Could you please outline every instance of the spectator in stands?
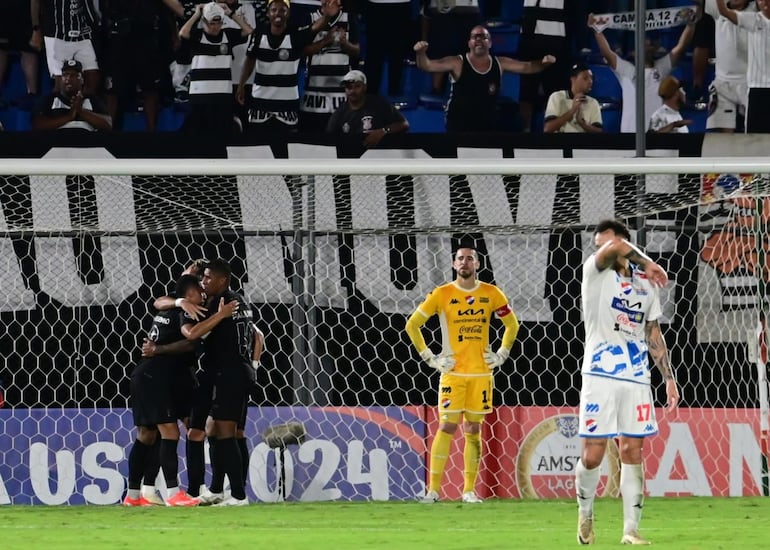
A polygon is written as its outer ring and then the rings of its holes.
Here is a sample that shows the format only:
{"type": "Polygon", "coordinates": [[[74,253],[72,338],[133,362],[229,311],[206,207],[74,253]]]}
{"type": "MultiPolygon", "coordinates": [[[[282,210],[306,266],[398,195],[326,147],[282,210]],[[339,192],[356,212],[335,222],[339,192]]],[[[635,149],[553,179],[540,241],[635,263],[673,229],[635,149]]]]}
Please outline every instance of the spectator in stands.
{"type": "Polygon", "coordinates": [[[662,80],[659,89],[659,95],[663,103],[652,115],[648,126],[650,132],[661,133],[689,133],[687,126],[693,122],[692,120],[684,120],[680,112],[685,103],[685,93],[681,86],[679,81],[673,76],[669,76],[662,80]]]}
{"type": "MultiPolygon", "coordinates": [[[[709,88],[709,114],[706,124],[707,129],[718,129],[723,132],[735,132],[738,115],[745,116],[748,91],[746,83],[748,55],[748,34],[746,29],[733,24],[730,20],[720,14],[715,0],[706,0],[705,5],[706,14],[710,15],[715,22],[715,46],[716,54],[715,77],[709,88]]],[[[749,0],[731,0],[731,8],[739,11],[756,12],[754,4],[749,0]]]]}
{"type": "Polygon", "coordinates": [[[311,16],[321,8],[323,1],[321,0],[293,0],[291,4],[291,9],[288,22],[288,26],[291,28],[302,28],[312,24],[311,16]]]}
{"type": "Polygon", "coordinates": [[[526,74],[542,71],[556,60],[551,56],[545,56],[542,60],[525,62],[507,57],[499,57],[490,55],[491,37],[489,32],[484,26],[477,26],[472,28],[468,42],[469,51],[463,56],[450,56],[435,60],[429,59],[426,53],[429,44],[423,41],[417,42],[414,46],[418,68],[433,73],[450,73],[452,80],[452,87],[446,113],[446,129],[451,132],[479,132],[496,130],[497,114],[497,99],[499,95],[503,71],[526,74]]]}
{"type": "MultiPolygon", "coordinates": [[[[241,29],[240,25],[235,21],[232,14],[240,16],[253,30],[259,26],[266,24],[266,0],[262,0],[251,3],[241,3],[237,0],[223,0],[223,7],[229,8],[231,15],[224,18],[223,28],[241,29]],[[257,9],[261,10],[260,15],[257,14],[257,9]]],[[[241,68],[245,62],[248,38],[245,42],[234,46],[232,50],[233,57],[231,74],[232,86],[233,106],[239,133],[247,126],[248,114],[247,109],[236,101],[235,97],[240,79],[241,68]]],[[[245,90],[247,94],[251,94],[251,83],[254,73],[247,76],[247,84],[245,90]]]]}
{"type": "Polygon", "coordinates": [[[347,99],[334,113],[329,120],[326,131],[338,137],[364,135],[363,144],[367,147],[375,147],[387,135],[405,132],[409,129],[409,125],[402,113],[383,97],[376,95],[367,95],[367,77],[362,71],[352,70],[343,77],[342,81],[347,99]]]}
{"type": "MultiPolygon", "coordinates": [[[[338,15],[328,23],[330,30],[321,30],[315,37],[314,42],[304,49],[304,53],[307,57],[307,79],[300,107],[299,124],[303,132],[323,133],[332,114],[345,100],[345,91],[341,80],[351,69],[351,64],[356,61],[360,54],[358,39],[358,25],[355,16],[342,9],[340,0],[330,0],[330,3],[336,3],[340,8],[338,15]]],[[[311,15],[313,22],[323,17],[320,9],[311,15]]]]}
{"type": "Polygon", "coordinates": [[[597,133],[603,131],[601,108],[597,100],[587,95],[591,91],[593,83],[593,74],[587,64],[579,63],[572,66],[570,79],[571,83],[570,89],[555,92],[549,97],[545,112],[544,125],[544,133],[597,133]]]}
{"type": "Polygon", "coordinates": [[[245,83],[248,77],[256,68],[249,106],[249,133],[271,135],[295,132],[298,125],[299,100],[298,75],[299,60],[305,47],[311,43],[316,33],[328,27],[328,22],[336,17],[340,11],[338,2],[324,1],[321,8],[323,16],[304,29],[288,29],[289,0],[271,0],[268,5],[268,18],[271,24],[252,33],[247,50],[247,56],[242,69],[236,97],[239,104],[246,105],[245,83]]]}
{"type": "MultiPolygon", "coordinates": [[[[658,91],[661,81],[670,75],[673,68],[683,56],[693,36],[695,20],[691,20],[686,25],[675,47],[667,54],[655,60],[656,45],[648,39],[645,44],[644,60],[645,66],[645,121],[651,120],[652,113],[662,104],[658,91]]],[[[635,132],[636,126],[636,114],[635,83],[636,73],[634,64],[619,57],[611,48],[605,36],[601,31],[594,29],[596,40],[601,54],[620,82],[623,98],[621,125],[621,132],[635,132]]],[[[588,19],[588,26],[594,28],[594,18],[592,13],[588,19]]]]}
{"type": "Polygon", "coordinates": [[[570,60],[572,56],[569,50],[570,33],[568,29],[568,23],[576,19],[577,14],[573,13],[583,2],[560,0],[543,1],[539,0],[524,0],[520,38],[517,58],[523,61],[537,61],[548,55],[555,57],[555,63],[540,73],[523,75],[520,81],[519,105],[525,131],[531,131],[534,111],[541,112],[547,99],[553,92],[564,89],[569,86],[570,60]]]}
{"type": "Polygon", "coordinates": [[[182,41],[191,41],[192,63],[189,93],[191,108],[183,127],[183,131],[214,134],[218,136],[232,136],[236,127],[232,83],[233,48],[237,45],[245,43],[253,30],[240,14],[231,12],[225,3],[210,2],[204,5],[198,5],[194,14],[178,32],[182,41]],[[223,28],[225,16],[230,16],[239,28],[223,28]],[[198,27],[199,20],[204,27],[198,27]]]}
{"type": "Polygon", "coordinates": [[[414,39],[414,23],[410,0],[365,0],[363,4],[363,14],[366,27],[367,46],[365,70],[369,84],[368,89],[375,94],[381,93],[382,74],[386,60],[388,67],[388,80],[387,95],[393,98],[403,95],[403,84],[404,60],[409,54],[409,47],[414,39]]]}
{"type": "Polygon", "coordinates": [[[42,23],[47,63],[50,75],[55,79],[56,88],[60,87],[62,76],[60,70],[65,61],[76,60],[83,65],[84,93],[89,94],[97,93],[101,86],[101,77],[92,39],[99,25],[98,17],[91,0],[32,0],[40,5],[40,19],[42,23]]]}
{"type": "Polygon", "coordinates": [[[112,121],[104,105],[99,98],[84,91],[83,65],[79,61],[72,59],[64,62],[63,67],[58,71],[61,76],[61,82],[60,91],[56,91],[41,99],[34,110],[32,118],[32,129],[37,130],[74,129],[82,129],[90,131],[110,131],[112,127],[112,121]]]}
{"type": "MultiPolygon", "coordinates": [[[[8,67],[9,52],[20,52],[20,62],[26,85],[26,97],[9,99],[15,99],[19,105],[25,108],[31,108],[33,100],[39,92],[39,65],[40,51],[42,47],[42,34],[39,22],[39,0],[32,4],[31,0],[6,0],[6,9],[10,8],[9,14],[18,14],[18,16],[0,18],[0,85],[8,67]]],[[[4,102],[0,90],[0,105],[4,102]]]]}
{"type": "Polygon", "coordinates": [[[131,107],[138,88],[141,92],[147,131],[156,131],[160,105],[160,87],[167,74],[168,59],[171,53],[171,34],[174,30],[171,20],[171,11],[161,3],[154,0],[138,0],[130,2],[123,0],[101,0],[100,7],[105,30],[107,56],[101,62],[106,76],[107,105],[116,130],[122,130],[124,115],[131,107]]]}
{"type": "Polygon", "coordinates": [[[770,133],[770,0],[756,0],[758,13],[739,11],[727,7],[724,0],[716,0],[720,15],[748,31],[748,49],[747,78],[748,96],[746,110],[746,133],[770,133]]]}
{"type": "MultiPolygon", "coordinates": [[[[460,0],[450,3],[440,0],[423,0],[422,17],[422,42],[432,45],[429,52],[431,58],[441,58],[461,55],[465,48],[464,39],[474,27],[483,24],[478,0],[460,0]]],[[[446,82],[446,71],[433,73],[431,95],[443,96],[446,82]]]]}
{"type": "Polygon", "coordinates": [[[695,103],[701,103],[705,101],[706,81],[707,70],[709,65],[709,59],[714,57],[716,48],[715,42],[716,38],[715,23],[714,19],[710,13],[704,13],[702,17],[696,22],[693,39],[692,70],[692,97],[695,103]]]}

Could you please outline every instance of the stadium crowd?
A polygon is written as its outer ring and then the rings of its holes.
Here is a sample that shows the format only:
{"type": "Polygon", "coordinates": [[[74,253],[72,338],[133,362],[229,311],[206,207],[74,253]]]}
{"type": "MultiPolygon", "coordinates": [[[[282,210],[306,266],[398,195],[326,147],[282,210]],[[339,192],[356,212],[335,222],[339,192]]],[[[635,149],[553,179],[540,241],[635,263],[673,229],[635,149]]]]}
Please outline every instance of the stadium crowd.
{"type": "MultiPolygon", "coordinates": [[[[138,112],[144,129],[226,133],[324,132],[332,114],[348,100],[342,78],[351,70],[362,70],[369,95],[380,95],[403,112],[407,120],[418,110],[446,111],[445,131],[571,132],[634,131],[635,39],[629,28],[611,24],[601,15],[633,11],[635,3],[623,0],[568,1],[562,0],[225,0],[203,3],[192,0],[6,0],[11,15],[0,23],[0,119],[9,131],[53,127],[44,118],[61,120],[63,127],[88,128],[61,92],[64,63],[76,60],[83,95],[103,105],[113,130],[135,130],[138,112]]],[[[648,10],[676,7],[673,18],[648,32],[644,57],[647,130],[654,131],[701,131],[707,129],[766,131],[764,93],[770,88],[766,59],[770,52],[770,2],[766,0],[647,0],[648,10]],[[755,113],[744,118],[749,96],[754,98],[755,113]]],[[[411,131],[434,130],[412,122],[411,131]]]]}

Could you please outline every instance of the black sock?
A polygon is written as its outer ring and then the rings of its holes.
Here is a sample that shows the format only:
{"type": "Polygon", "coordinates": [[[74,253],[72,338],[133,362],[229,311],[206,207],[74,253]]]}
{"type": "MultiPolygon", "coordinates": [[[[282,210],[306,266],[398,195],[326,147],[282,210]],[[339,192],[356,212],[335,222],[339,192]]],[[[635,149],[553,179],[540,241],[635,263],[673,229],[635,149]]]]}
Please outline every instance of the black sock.
{"type": "Polygon", "coordinates": [[[142,478],[145,470],[145,465],[148,453],[152,447],[144,444],[137,439],[132,446],[128,459],[128,488],[139,490],[141,487],[142,478]]]}
{"type": "Polygon", "coordinates": [[[229,477],[231,494],[233,498],[241,500],[245,498],[245,491],[242,473],[241,455],[234,438],[226,438],[217,440],[217,460],[224,472],[229,477]]]}
{"type": "Polygon", "coordinates": [[[246,480],[248,476],[249,464],[249,452],[247,442],[245,438],[236,438],[236,440],[241,458],[242,468],[242,478],[245,484],[246,480]]]}
{"type": "Polygon", "coordinates": [[[143,474],[143,484],[150,486],[154,486],[160,469],[160,436],[157,434],[154,442],[151,446],[148,446],[148,451],[143,474]]]}
{"type": "Polygon", "coordinates": [[[212,478],[210,488],[211,492],[216,493],[222,493],[223,489],[225,472],[221,465],[218,453],[219,453],[219,440],[215,437],[208,437],[209,445],[209,454],[212,473],[212,478]]]}
{"type": "Polygon", "coordinates": [[[186,454],[188,481],[188,493],[192,496],[199,496],[199,492],[200,486],[204,483],[205,473],[205,463],[204,442],[187,439],[186,446],[186,454]]]}
{"type": "Polygon", "coordinates": [[[178,456],[177,452],[178,440],[162,439],[160,446],[160,461],[163,471],[165,481],[168,488],[173,488],[178,487],[178,456]]]}

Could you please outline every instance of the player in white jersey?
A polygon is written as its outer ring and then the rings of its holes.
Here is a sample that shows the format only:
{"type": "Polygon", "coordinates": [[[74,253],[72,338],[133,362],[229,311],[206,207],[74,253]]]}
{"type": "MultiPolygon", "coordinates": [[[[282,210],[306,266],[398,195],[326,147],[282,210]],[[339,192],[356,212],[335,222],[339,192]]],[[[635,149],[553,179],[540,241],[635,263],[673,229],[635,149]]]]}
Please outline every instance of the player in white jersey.
{"type": "MultiPolygon", "coordinates": [[[[748,92],[746,82],[747,61],[748,51],[746,30],[732,23],[729,19],[720,15],[716,0],[705,0],[704,10],[715,19],[715,50],[716,54],[715,77],[709,88],[709,112],[706,129],[718,129],[724,132],[733,133],[736,127],[736,115],[745,113],[748,92]]],[[[730,4],[733,9],[740,11],[755,12],[755,7],[751,0],[731,0],[730,4]]]]}
{"type": "Polygon", "coordinates": [[[770,0],[756,0],[758,13],[739,11],[728,8],[724,0],[717,0],[717,6],[720,14],[738,26],[748,31],[748,47],[747,78],[748,96],[746,110],[746,133],[770,133],[770,0]]]}
{"type": "Polygon", "coordinates": [[[579,434],[582,439],[581,457],[576,467],[576,491],[579,508],[578,539],[579,544],[592,544],[595,538],[593,528],[593,506],[600,475],[600,467],[610,439],[619,438],[621,465],[620,487],[624,513],[622,544],[649,544],[638,532],[644,493],[642,450],[645,437],[658,432],[650,384],[649,355],[665,380],[668,410],[673,410],[678,403],[679,394],[658,320],[662,314],[658,291],[668,280],[665,271],[630,242],[630,234],[626,226],[614,219],[599,222],[593,238],[598,249],[583,265],[582,304],[585,327],[585,353],[583,362],[579,417],[579,434]]]}

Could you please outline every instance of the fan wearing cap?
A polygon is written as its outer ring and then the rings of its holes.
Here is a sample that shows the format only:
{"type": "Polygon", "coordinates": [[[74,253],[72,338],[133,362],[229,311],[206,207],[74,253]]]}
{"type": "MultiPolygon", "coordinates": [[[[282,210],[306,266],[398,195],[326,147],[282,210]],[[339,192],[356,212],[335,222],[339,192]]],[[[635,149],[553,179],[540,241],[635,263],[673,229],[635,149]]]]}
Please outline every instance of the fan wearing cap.
{"type": "Polygon", "coordinates": [[[480,132],[496,130],[498,121],[497,106],[503,71],[524,74],[540,72],[556,61],[552,55],[545,55],[542,60],[525,62],[507,57],[490,55],[491,35],[484,26],[476,26],[471,31],[468,43],[469,52],[462,56],[449,56],[434,60],[427,57],[428,42],[420,41],[414,45],[417,65],[420,69],[432,73],[450,73],[452,84],[450,96],[446,110],[446,130],[452,132],[480,132]]]}
{"type": "Polygon", "coordinates": [[[685,94],[681,87],[680,83],[674,76],[667,76],[660,84],[658,93],[663,103],[652,115],[649,124],[649,131],[657,133],[689,133],[687,126],[693,122],[692,120],[686,120],[681,116],[680,109],[685,105],[685,94]]]}
{"type": "Polygon", "coordinates": [[[296,132],[298,123],[299,101],[299,63],[305,47],[311,44],[315,35],[323,29],[329,29],[329,23],[341,12],[339,3],[326,0],[322,3],[321,16],[311,26],[299,29],[290,29],[288,25],[290,6],[289,0],[272,0],[268,5],[269,26],[256,29],[250,37],[236,95],[238,103],[245,106],[248,100],[249,116],[249,134],[271,136],[296,132]],[[254,81],[251,91],[251,98],[246,98],[245,83],[253,71],[254,81]]]}
{"type": "Polygon", "coordinates": [[[77,60],[72,59],[65,61],[61,69],[61,90],[42,98],[34,110],[32,117],[32,126],[34,130],[80,129],[91,131],[110,131],[112,127],[112,120],[101,100],[96,97],[83,93],[83,65],[77,60]]]}
{"type": "Polygon", "coordinates": [[[235,133],[235,116],[232,82],[233,47],[246,42],[253,29],[240,14],[232,12],[226,4],[211,2],[204,5],[197,5],[194,13],[185,23],[178,33],[182,42],[189,42],[192,55],[189,94],[191,108],[182,128],[187,132],[204,132],[221,136],[228,136],[235,133]],[[222,28],[227,15],[237,24],[239,28],[222,28]]]}
{"type": "Polygon", "coordinates": [[[367,94],[367,79],[365,74],[358,70],[352,70],[343,77],[342,81],[347,99],[333,114],[328,123],[326,131],[338,137],[360,135],[364,135],[363,146],[372,147],[378,145],[385,135],[405,132],[409,129],[409,125],[402,113],[395,108],[391,103],[381,96],[367,94]]]}
{"type": "Polygon", "coordinates": [[[572,66],[570,76],[570,89],[555,92],[550,95],[546,106],[544,122],[544,133],[597,133],[603,131],[603,126],[600,106],[597,100],[587,95],[591,91],[593,83],[593,74],[590,68],[581,62],[572,66]]]}

